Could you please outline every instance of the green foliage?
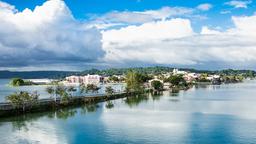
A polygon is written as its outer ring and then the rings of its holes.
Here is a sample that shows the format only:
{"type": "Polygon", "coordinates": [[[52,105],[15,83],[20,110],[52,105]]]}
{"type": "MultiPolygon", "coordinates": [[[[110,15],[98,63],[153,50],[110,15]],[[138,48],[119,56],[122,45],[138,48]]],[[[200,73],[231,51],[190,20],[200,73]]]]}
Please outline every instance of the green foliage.
{"type": "Polygon", "coordinates": [[[113,94],[114,93],[114,89],[110,86],[107,86],[105,90],[105,93],[109,96],[113,94]]]}
{"type": "Polygon", "coordinates": [[[62,104],[67,104],[69,102],[69,98],[72,96],[72,92],[76,91],[77,90],[73,87],[66,87],[62,85],[60,85],[56,83],[55,85],[50,86],[46,88],[47,93],[48,93],[53,96],[54,96],[55,100],[56,103],[57,97],[61,97],[60,98],[62,104]]]}
{"type": "Polygon", "coordinates": [[[141,75],[137,72],[133,71],[129,71],[126,76],[126,80],[127,88],[126,86],[127,91],[138,92],[142,91],[143,89],[143,80],[141,75]]]}
{"type": "Polygon", "coordinates": [[[97,91],[101,88],[97,87],[97,85],[91,84],[86,84],[88,85],[82,84],[80,86],[80,93],[86,93],[90,92],[92,93],[99,92],[97,91]]]}
{"type": "Polygon", "coordinates": [[[163,89],[163,83],[162,83],[159,81],[155,80],[151,82],[151,85],[153,89],[159,91],[163,89]]]}
{"type": "Polygon", "coordinates": [[[36,93],[38,92],[36,92],[32,94],[29,93],[24,91],[20,91],[22,92],[17,92],[10,95],[6,97],[6,100],[11,103],[14,107],[18,108],[22,108],[24,112],[25,110],[25,108],[29,106],[30,107],[31,107],[35,104],[37,103],[39,95],[36,93]]]}
{"type": "Polygon", "coordinates": [[[140,103],[144,101],[148,101],[149,99],[148,95],[144,94],[140,94],[142,95],[136,95],[131,97],[127,97],[125,100],[125,103],[131,107],[139,105],[140,103]]]}
{"type": "Polygon", "coordinates": [[[244,78],[242,75],[224,75],[222,78],[224,83],[233,83],[242,82],[244,78]]]}
{"type": "Polygon", "coordinates": [[[24,81],[23,79],[19,78],[14,78],[10,81],[10,85],[13,86],[18,86],[31,85],[35,85],[33,82],[29,81],[24,81]]]}
{"type": "Polygon", "coordinates": [[[142,83],[147,82],[149,80],[153,79],[153,76],[149,75],[145,73],[137,73],[138,77],[138,80],[142,83]]]}
{"type": "Polygon", "coordinates": [[[10,85],[15,86],[21,86],[25,84],[25,81],[23,79],[19,78],[13,78],[10,83],[10,85]]]}
{"type": "Polygon", "coordinates": [[[118,77],[114,76],[110,76],[109,79],[109,81],[118,82],[119,82],[119,81],[118,77]]]}
{"type": "Polygon", "coordinates": [[[105,106],[106,106],[107,109],[110,109],[114,107],[114,103],[113,105],[112,101],[107,101],[105,106]]]}
{"type": "Polygon", "coordinates": [[[171,84],[176,86],[181,85],[186,83],[186,82],[183,77],[182,75],[173,75],[168,78],[168,82],[172,83],[171,84]]]}

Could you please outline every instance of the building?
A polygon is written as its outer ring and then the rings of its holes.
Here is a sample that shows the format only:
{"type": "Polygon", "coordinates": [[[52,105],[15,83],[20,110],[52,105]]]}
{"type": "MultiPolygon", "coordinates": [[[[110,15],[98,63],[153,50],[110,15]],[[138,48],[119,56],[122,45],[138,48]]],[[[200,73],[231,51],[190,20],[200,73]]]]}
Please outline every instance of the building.
{"type": "Polygon", "coordinates": [[[70,76],[65,78],[66,80],[66,84],[73,84],[75,85],[80,84],[93,84],[97,85],[102,82],[103,82],[103,77],[99,75],[88,75],[84,76],[70,76]]]}
{"type": "Polygon", "coordinates": [[[188,82],[190,82],[199,78],[200,76],[200,74],[194,73],[188,73],[182,77],[188,82]]]}
{"type": "Polygon", "coordinates": [[[220,75],[211,75],[206,78],[206,79],[211,81],[216,79],[220,79],[220,75]]]}
{"type": "Polygon", "coordinates": [[[28,79],[28,81],[32,81],[30,82],[41,85],[48,84],[49,84],[53,81],[55,80],[49,79],[28,79]]]}
{"type": "Polygon", "coordinates": [[[188,73],[185,71],[180,71],[177,69],[173,69],[173,75],[184,75],[188,73]]]}

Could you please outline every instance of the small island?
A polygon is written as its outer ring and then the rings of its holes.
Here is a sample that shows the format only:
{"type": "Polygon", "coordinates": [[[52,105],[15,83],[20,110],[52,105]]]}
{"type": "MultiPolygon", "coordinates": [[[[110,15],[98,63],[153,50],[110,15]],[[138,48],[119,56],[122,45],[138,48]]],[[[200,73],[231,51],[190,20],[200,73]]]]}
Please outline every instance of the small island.
{"type": "Polygon", "coordinates": [[[36,85],[38,84],[31,82],[33,81],[25,80],[24,80],[20,78],[13,78],[12,80],[11,78],[10,84],[9,82],[10,86],[18,87],[16,86],[25,86],[36,85]]]}

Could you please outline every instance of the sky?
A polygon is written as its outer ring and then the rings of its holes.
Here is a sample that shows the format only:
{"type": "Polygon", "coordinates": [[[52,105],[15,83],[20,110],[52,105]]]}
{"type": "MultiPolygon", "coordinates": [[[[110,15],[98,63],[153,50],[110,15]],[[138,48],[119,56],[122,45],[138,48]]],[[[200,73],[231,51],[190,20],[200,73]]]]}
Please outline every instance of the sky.
{"type": "Polygon", "coordinates": [[[130,67],[149,66],[162,66],[181,67],[201,69],[225,69],[229,68],[240,69],[256,69],[256,2],[252,0],[199,0],[195,1],[187,0],[75,0],[54,0],[46,1],[42,0],[32,1],[25,0],[21,2],[20,0],[0,0],[0,70],[28,71],[35,70],[68,70],[73,71],[94,68],[130,67]]]}

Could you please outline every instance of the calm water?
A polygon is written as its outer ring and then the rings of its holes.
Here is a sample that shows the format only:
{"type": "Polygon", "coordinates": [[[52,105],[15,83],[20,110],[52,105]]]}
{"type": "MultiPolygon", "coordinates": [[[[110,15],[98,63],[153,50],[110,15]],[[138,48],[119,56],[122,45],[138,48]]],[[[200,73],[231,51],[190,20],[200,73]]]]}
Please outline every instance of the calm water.
{"type": "Polygon", "coordinates": [[[57,143],[62,144],[69,143],[73,144],[84,143],[100,144],[109,143],[123,144],[122,143],[140,144],[142,143],[163,144],[167,143],[174,144],[219,144],[223,143],[238,144],[243,144],[256,143],[256,81],[251,81],[245,83],[228,85],[214,86],[208,86],[191,89],[187,91],[183,91],[178,94],[172,94],[165,92],[159,96],[147,96],[147,95],[121,99],[112,101],[114,107],[110,108],[106,108],[106,103],[102,103],[95,105],[88,105],[80,108],[66,109],[60,111],[43,113],[5,119],[0,119],[0,143],[6,144],[11,143],[41,143],[46,144],[57,143]]]}
{"type": "MultiPolygon", "coordinates": [[[[32,92],[36,91],[40,94],[39,98],[49,98],[50,96],[45,90],[47,86],[45,85],[27,86],[13,87],[8,85],[10,81],[10,79],[0,79],[0,102],[4,102],[6,101],[5,98],[6,96],[18,91],[25,91],[32,92]]],[[[118,93],[118,91],[122,91],[124,90],[124,86],[121,84],[113,84],[111,85],[118,93]]],[[[105,91],[105,85],[99,85],[100,89],[97,94],[103,94],[105,91]]],[[[81,95],[81,94],[78,87],[77,90],[77,92],[74,92],[73,95],[77,96],[81,95]]],[[[88,93],[86,94],[82,94],[85,95],[93,95],[92,93],[88,93]]]]}

